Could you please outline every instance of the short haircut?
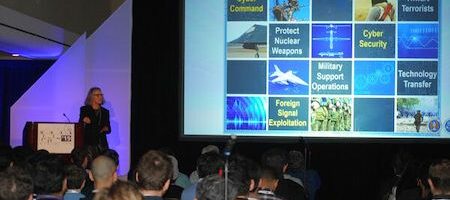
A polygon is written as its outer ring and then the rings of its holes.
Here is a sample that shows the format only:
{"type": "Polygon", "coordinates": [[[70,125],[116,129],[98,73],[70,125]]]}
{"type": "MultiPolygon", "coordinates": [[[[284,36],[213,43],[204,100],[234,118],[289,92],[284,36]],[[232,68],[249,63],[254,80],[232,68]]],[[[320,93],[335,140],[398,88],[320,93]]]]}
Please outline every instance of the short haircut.
{"type": "Polygon", "coordinates": [[[434,185],[437,189],[442,190],[442,192],[446,193],[450,192],[450,160],[446,159],[442,159],[442,160],[432,164],[429,169],[429,177],[434,185]]]}
{"type": "Polygon", "coordinates": [[[140,188],[146,190],[162,190],[165,183],[172,178],[173,169],[172,164],[170,160],[166,154],[160,151],[154,150],[150,150],[141,157],[137,166],[138,179],[137,183],[140,188]]]}
{"type": "Polygon", "coordinates": [[[251,180],[253,179],[256,185],[258,183],[259,177],[259,169],[256,163],[250,159],[241,155],[237,154],[233,154],[230,158],[229,172],[229,176],[238,186],[239,184],[238,191],[238,195],[240,196],[244,196],[248,195],[250,187],[251,180]]]}
{"type": "Polygon", "coordinates": [[[76,166],[82,167],[82,165],[84,161],[88,156],[88,153],[86,148],[74,148],[71,152],[71,157],[73,164],[78,165],[76,166]]]}
{"type": "Polygon", "coordinates": [[[220,151],[218,147],[214,145],[208,145],[204,147],[203,147],[201,151],[201,155],[202,154],[210,152],[214,152],[218,154],[220,153],[220,151]]]}
{"type": "Polygon", "coordinates": [[[299,151],[293,150],[288,152],[288,164],[289,168],[294,169],[305,169],[305,161],[303,153],[299,151]]]}
{"type": "Polygon", "coordinates": [[[31,177],[29,173],[21,168],[15,167],[11,167],[4,171],[5,172],[0,172],[0,199],[5,200],[26,200],[33,192],[33,182],[31,177]]]}
{"type": "Polygon", "coordinates": [[[86,178],[86,173],[84,169],[74,164],[73,164],[66,166],[65,171],[67,178],[67,188],[70,189],[80,189],[82,185],[86,178]]]}
{"type": "Polygon", "coordinates": [[[112,159],[106,156],[101,155],[94,159],[92,163],[91,170],[94,180],[98,180],[103,181],[101,180],[106,180],[112,177],[117,168],[117,167],[112,159]]]}
{"type": "Polygon", "coordinates": [[[33,180],[35,185],[34,190],[36,194],[51,194],[61,192],[63,188],[63,182],[65,177],[63,160],[56,155],[52,154],[48,154],[46,155],[42,155],[41,159],[36,163],[35,168],[33,174],[33,180]]]}
{"type": "Polygon", "coordinates": [[[218,154],[214,152],[209,152],[207,153],[201,154],[197,160],[197,166],[198,174],[199,178],[202,178],[212,174],[218,174],[220,169],[223,169],[224,163],[224,159],[218,154]]]}
{"type": "Polygon", "coordinates": [[[137,188],[136,186],[131,183],[123,181],[118,180],[108,189],[103,189],[101,190],[95,195],[94,200],[144,200],[143,196],[137,188]]]}
{"type": "MultiPolygon", "coordinates": [[[[216,174],[205,177],[197,184],[196,192],[195,195],[197,200],[224,200],[225,188],[225,179],[220,176],[216,174]]],[[[227,200],[232,200],[236,199],[238,192],[238,188],[239,186],[231,179],[228,180],[227,188],[227,192],[228,196],[227,200]]]]}
{"type": "Polygon", "coordinates": [[[271,180],[278,180],[279,178],[273,168],[266,166],[265,166],[261,168],[260,179],[271,180]]]}
{"type": "Polygon", "coordinates": [[[282,178],[283,174],[283,168],[287,163],[288,165],[287,158],[287,153],[285,150],[277,148],[273,148],[266,151],[262,154],[261,160],[261,164],[266,167],[271,167],[277,174],[278,178],[282,178]]]}
{"type": "Polygon", "coordinates": [[[119,154],[113,149],[107,149],[103,151],[101,155],[103,155],[109,157],[113,160],[117,167],[119,164],[119,154]]]}

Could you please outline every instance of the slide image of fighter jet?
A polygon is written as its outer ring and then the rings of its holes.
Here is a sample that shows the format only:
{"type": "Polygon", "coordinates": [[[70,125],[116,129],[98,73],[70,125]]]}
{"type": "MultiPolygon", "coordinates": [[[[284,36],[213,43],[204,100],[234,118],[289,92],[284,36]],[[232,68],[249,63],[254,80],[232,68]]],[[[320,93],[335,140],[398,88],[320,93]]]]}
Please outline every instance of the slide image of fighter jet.
{"type": "Polygon", "coordinates": [[[314,27],[322,27],[326,28],[326,33],[330,34],[329,35],[328,37],[313,38],[313,40],[324,41],[329,41],[329,48],[331,51],[334,47],[334,42],[337,41],[346,41],[351,40],[351,38],[339,37],[333,35],[337,33],[337,29],[340,27],[351,27],[351,25],[335,25],[331,24],[329,25],[314,25],[314,27]]]}
{"type": "Polygon", "coordinates": [[[287,72],[282,72],[277,65],[274,65],[275,71],[269,76],[272,77],[277,77],[270,81],[272,82],[272,83],[284,85],[289,85],[290,83],[296,85],[301,85],[308,86],[308,83],[303,80],[294,74],[293,74],[292,70],[288,70],[287,72]]]}

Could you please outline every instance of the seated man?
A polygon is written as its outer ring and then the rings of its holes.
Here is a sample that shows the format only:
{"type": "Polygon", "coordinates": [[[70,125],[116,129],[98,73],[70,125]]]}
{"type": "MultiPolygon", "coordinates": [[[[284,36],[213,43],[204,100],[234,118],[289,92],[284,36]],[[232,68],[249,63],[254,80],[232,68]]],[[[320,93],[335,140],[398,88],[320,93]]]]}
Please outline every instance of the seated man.
{"type": "Polygon", "coordinates": [[[433,199],[450,199],[450,160],[446,159],[444,159],[436,163],[431,165],[429,169],[429,177],[428,182],[431,189],[431,191],[433,195],[433,199]]]}
{"type": "Polygon", "coordinates": [[[85,197],[82,193],[81,195],[81,190],[84,186],[85,185],[86,173],[84,169],[74,164],[71,165],[67,166],[66,165],[65,171],[67,178],[67,188],[68,188],[65,194],[64,195],[64,199],[67,200],[77,200],[81,199],[85,197]]]}
{"type": "MultiPolygon", "coordinates": [[[[195,199],[200,200],[225,200],[225,179],[219,175],[217,174],[213,174],[215,175],[210,175],[202,179],[198,184],[195,196],[196,196],[195,199]]],[[[226,200],[236,199],[238,192],[238,184],[236,184],[233,180],[229,179],[228,181],[227,188],[227,196],[226,200]]]]}
{"type": "Polygon", "coordinates": [[[299,200],[306,199],[306,194],[304,190],[302,182],[298,179],[287,174],[285,174],[288,167],[287,152],[282,149],[274,148],[269,150],[268,150],[263,153],[261,163],[263,167],[272,168],[275,172],[279,181],[275,190],[275,194],[280,197],[287,200],[299,200]]]}
{"type": "Polygon", "coordinates": [[[162,196],[165,194],[169,187],[172,176],[173,170],[172,164],[168,156],[164,153],[160,151],[150,150],[140,158],[139,162],[136,169],[136,181],[139,189],[143,195],[145,200],[163,200],[162,196]]]}
{"type": "Polygon", "coordinates": [[[91,199],[96,195],[94,194],[100,190],[100,189],[109,188],[113,183],[117,181],[117,167],[114,161],[110,158],[106,156],[101,155],[94,159],[91,166],[91,170],[89,172],[89,176],[90,180],[94,182],[94,189],[91,193],[87,194],[87,199],[91,199]]]}
{"type": "Polygon", "coordinates": [[[11,167],[6,170],[0,173],[0,199],[15,200],[31,200],[33,192],[33,182],[31,177],[29,173],[17,167],[11,167]]]}

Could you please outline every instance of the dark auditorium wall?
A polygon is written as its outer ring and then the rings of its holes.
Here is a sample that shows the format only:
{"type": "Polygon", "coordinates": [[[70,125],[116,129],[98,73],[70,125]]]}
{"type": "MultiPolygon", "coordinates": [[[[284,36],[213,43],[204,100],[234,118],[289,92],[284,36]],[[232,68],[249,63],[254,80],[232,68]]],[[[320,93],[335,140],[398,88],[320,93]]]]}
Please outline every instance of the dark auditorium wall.
{"type": "Polygon", "coordinates": [[[54,62],[54,60],[0,60],[0,130],[0,143],[2,142],[8,145],[10,138],[10,108],[33,84],[54,62]]]}
{"type": "MultiPolygon", "coordinates": [[[[180,1],[172,0],[168,1],[159,1],[150,7],[146,1],[133,1],[132,80],[131,139],[132,167],[136,163],[141,155],[149,149],[155,149],[168,146],[172,148],[178,156],[180,170],[188,175],[194,169],[195,160],[203,146],[211,143],[221,147],[225,144],[221,141],[179,141],[178,135],[180,121],[179,114],[180,103],[179,99],[181,60],[181,19],[179,15],[180,1]]],[[[397,149],[404,148],[421,157],[449,157],[450,149],[448,143],[417,143],[413,141],[399,143],[393,142],[386,143],[382,141],[372,142],[358,141],[334,140],[308,143],[311,154],[310,167],[318,170],[322,178],[322,187],[317,195],[318,199],[376,199],[379,182],[391,173],[390,160],[393,154],[397,149]]],[[[238,141],[235,150],[254,159],[258,159],[261,152],[270,147],[281,146],[291,149],[304,150],[303,144],[296,144],[294,140],[289,143],[270,143],[266,141],[258,142],[242,142],[238,141]]]]}

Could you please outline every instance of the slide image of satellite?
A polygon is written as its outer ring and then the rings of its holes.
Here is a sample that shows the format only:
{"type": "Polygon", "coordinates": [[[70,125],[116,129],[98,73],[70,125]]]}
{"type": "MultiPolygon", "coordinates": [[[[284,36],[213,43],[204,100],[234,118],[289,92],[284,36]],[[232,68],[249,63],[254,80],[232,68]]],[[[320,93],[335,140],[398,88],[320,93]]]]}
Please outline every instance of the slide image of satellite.
{"type": "Polygon", "coordinates": [[[266,121],[267,113],[266,109],[268,105],[267,102],[267,98],[261,97],[227,97],[226,122],[226,130],[265,130],[267,122],[266,121]]]}
{"type": "Polygon", "coordinates": [[[312,24],[312,52],[313,57],[318,58],[350,58],[352,50],[352,28],[350,24],[312,24]]]}
{"type": "Polygon", "coordinates": [[[428,129],[428,125],[430,121],[439,117],[438,108],[438,97],[415,97],[413,98],[398,98],[397,101],[396,124],[396,132],[424,133],[428,133],[432,132],[428,129]]]}
{"type": "Polygon", "coordinates": [[[280,60],[273,60],[269,62],[269,94],[303,94],[307,95],[309,90],[309,63],[306,61],[280,60]]]}
{"type": "Polygon", "coordinates": [[[284,21],[288,22],[303,21],[309,21],[309,18],[310,8],[308,4],[310,0],[270,0],[270,6],[271,10],[270,15],[270,20],[273,21],[284,21]]]}
{"type": "Polygon", "coordinates": [[[227,32],[227,38],[232,39],[227,45],[227,58],[267,58],[267,25],[252,24],[251,26],[247,26],[250,24],[247,22],[234,22],[228,23],[227,32]]]}

